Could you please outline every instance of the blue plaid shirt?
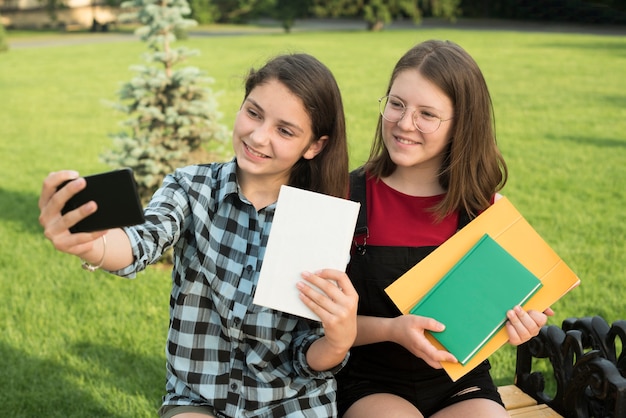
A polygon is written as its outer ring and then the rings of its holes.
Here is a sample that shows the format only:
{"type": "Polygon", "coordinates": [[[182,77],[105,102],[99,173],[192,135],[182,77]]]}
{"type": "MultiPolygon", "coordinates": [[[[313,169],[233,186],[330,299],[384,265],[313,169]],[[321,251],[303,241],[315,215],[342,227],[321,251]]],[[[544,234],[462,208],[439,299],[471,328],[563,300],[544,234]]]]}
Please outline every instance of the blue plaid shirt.
{"type": "Polygon", "coordinates": [[[308,366],[305,357],[307,347],[324,333],[321,324],[252,304],[276,204],[258,211],[239,191],[236,175],[236,162],[229,162],[185,167],[168,176],[145,210],[146,223],[125,229],[130,239],[135,259],[133,264],[115,274],[130,277],[158,259],[167,248],[174,247],[173,285],[170,301],[170,324],[166,350],[167,364],[167,379],[164,405],[207,405],[213,407],[217,414],[232,417],[336,417],[335,396],[335,383],[332,372],[316,372],[308,366]]]}

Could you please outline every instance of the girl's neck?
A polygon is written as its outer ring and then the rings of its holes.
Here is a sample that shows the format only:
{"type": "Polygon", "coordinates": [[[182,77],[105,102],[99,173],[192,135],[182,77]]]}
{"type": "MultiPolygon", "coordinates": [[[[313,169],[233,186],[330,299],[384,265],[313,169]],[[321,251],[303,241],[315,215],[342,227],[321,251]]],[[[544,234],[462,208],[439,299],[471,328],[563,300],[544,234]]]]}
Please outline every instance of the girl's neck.
{"type": "Polygon", "coordinates": [[[382,179],[388,186],[406,195],[426,197],[440,195],[445,193],[445,189],[440,185],[436,171],[429,168],[407,167],[397,167],[391,175],[382,179]]]}
{"type": "Polygon", "coordinates": [[[238,171],[238,182],[241,192],[256,209],[257,211],[266,207],[277,201],[281,185],[286,183],[283,181],[274,181],[263,176],[243,175],[238,171]]]}

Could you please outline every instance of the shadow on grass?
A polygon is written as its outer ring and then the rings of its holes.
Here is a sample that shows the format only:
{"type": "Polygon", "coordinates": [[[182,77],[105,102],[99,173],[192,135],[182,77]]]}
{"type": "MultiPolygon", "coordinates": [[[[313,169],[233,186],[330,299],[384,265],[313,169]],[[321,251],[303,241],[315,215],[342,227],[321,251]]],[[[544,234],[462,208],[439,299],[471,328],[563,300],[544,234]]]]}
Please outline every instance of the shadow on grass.
{"type": "Polygon", "coordinates": [[[142,354],[107,344],[97,344],[89,341],[74,344],[69,349],[69,353],[85,362],[94,365],[94,370],[105,370],[106,372],[96,377],[104,386],[117,388],[116,390],[127,394],[141,397],[154,404],[154,413],[161,406],[161,398],[165,390],[165,358],[156,355],[142,354]]]}
{"type": "Polygon", "coordinates": [[[0,341],[0,365],[2,366],[3,386],[0,396],[0,401],[3,410],[10,413],[12,417],[19,418],[44,417],[48,418],[73,417],[79,418],[88,417],[126,418],[121,415],[110,412],[80,386],[73,381],[73,375],[78,373],[66,365],[34,357],[4,343],[0,341]]]}
{"type": "Polygon", "coordinates": [[[38,203],[39,196],[35,194],[26,192],[22,192],[0,188],[0,220],[5,221],[10,224],[16,225],[16,231],[20,232],[24,232],[32,234],[42,234],[42,229],[38,221],[39,214],[38,203]]]}
{"type": "Polygon", "coordinates": [[[50,418],[65,417],[84,418],[88,417],[109,418],[129,418],[129,411],[123,411],[110,402],[117,392],[129,396],[119,400],[119,405],[128,408],[132,397],[141,399],[133,407],[139,408],[147,402],[151,405],[141,416],[155,416],[164,390],[164,361],[156,356],[140,355],[111,346],[88,343],[81,343],[70,348],[70,354],[95,365],[87,372],[63,363],[39,358],[21,351],[0,341],[0,366],[2,370],[3,389],[0,393],[0,402],[4,411],[10,412],[13,418],[23,418],[42,417],[50,418]],[[98,393],[98,387],[112,388],[109,393],[98,393]]]}
{"type": "Polygon", "coordinates": [[[622,57],[626,56],[626,48],[624,48],[624,43],[617,42],[599,41],[595,42],[583,42],[577,43],[573,42],[553,43],[543,43],[539,46],[543,48],[572,49],[572,50],[577,49],[583,51],[593,51],[594,53],[602,51],[606,52],[615,57],[622,57]]]}
{"type": "Polygon", "coordinates": [[[626,148],[626,140],[622,140],[613,138],[591,137],[582,136],[578,136],[546,135],[546,138],[552,141],[572,142],[573,143],[582,145],[593,146],[600,148],[626,148]]]}
{"type": "Polygon", "coordinates": [[[599,100],[605,102],[612,107],[620,109],[626,108],[626,95],[615,95],[613,96],[608,96],[600,97],[599,100]]]}

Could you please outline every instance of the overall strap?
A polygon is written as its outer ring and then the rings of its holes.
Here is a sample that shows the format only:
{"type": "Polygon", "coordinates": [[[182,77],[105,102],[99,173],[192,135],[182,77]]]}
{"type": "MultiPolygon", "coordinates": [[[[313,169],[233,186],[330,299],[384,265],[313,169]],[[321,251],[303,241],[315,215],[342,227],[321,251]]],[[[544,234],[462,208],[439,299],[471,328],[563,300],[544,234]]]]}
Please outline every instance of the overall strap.
{"type": "Polygon", "coordinates": [[[459,216],[457,228],[457,232],[467,225],[472,220],[466,210],[461,210],[459,214],[459,216]]]}
{"type": "Polygon", "coordinates": [[[350,173],[350,200],[352,200],[360,203],[360,208],[355,229],[354,238],[354,243],[356,247],[356,251],[361,254],[364,254],[366,242],[369,233],[367,225],[366,189],[366,176],[363,167],[360,167],[350,173]]]}

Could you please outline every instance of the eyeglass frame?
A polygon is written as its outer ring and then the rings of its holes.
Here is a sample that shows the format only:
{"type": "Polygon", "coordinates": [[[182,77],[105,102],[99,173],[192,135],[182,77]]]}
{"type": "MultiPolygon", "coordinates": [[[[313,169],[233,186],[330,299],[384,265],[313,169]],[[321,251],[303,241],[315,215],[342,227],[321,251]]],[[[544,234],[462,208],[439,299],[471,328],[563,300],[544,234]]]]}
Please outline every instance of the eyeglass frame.
{"type": "MultiPolygon", "coordinates": [[[[397,123],[401,121],[406,115],[408,107],[406,105],[401,99],[395,96],[391,95],[385,95],[378,99],[379,105],[379,112],[382,118],[388,122],[397,123]],[[391,96],[398,100],[402,104],[404,109],[399,119],[394,121],[386,118],[384,114],[388,101],[385,103],[385,107],[381,107],[384,99],[388,99],[391,96]]],[[[428,134],[436,132],[440,127],[443,122],[449,121],[453,119],[453,117],[446,119],[440,117],[435,115],[432,116],[439,120],[439,124],[434,130],[427,132],[423,131],[417,124],[416,118],[414,117],[416,113],[419,109],[415,108],[411,115],[411,119],[415,128],[419,131],[423,133],[428,134]]],[[[418,114],[418,120],[421,115],[418,114]]]]}

